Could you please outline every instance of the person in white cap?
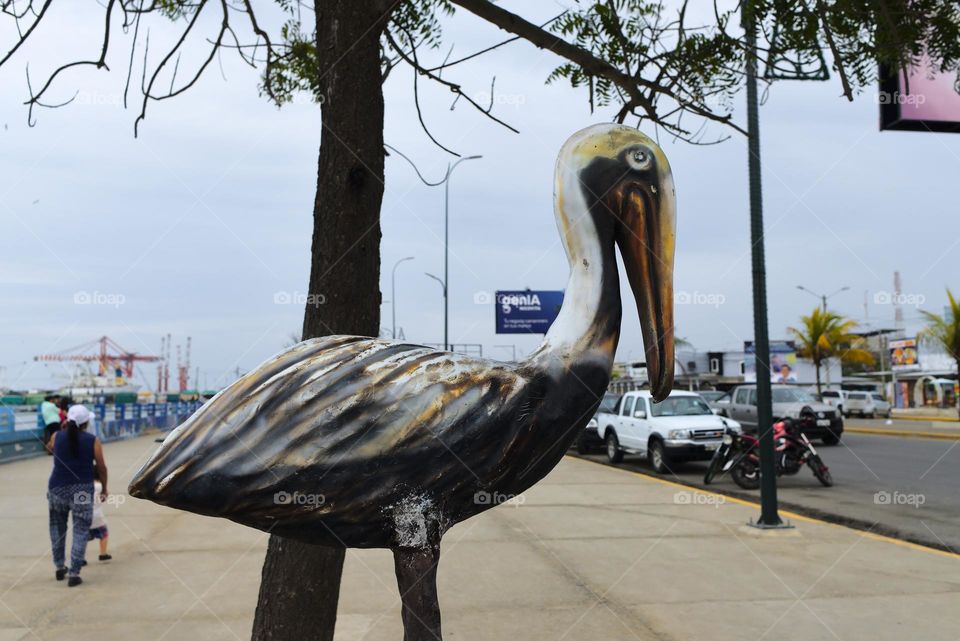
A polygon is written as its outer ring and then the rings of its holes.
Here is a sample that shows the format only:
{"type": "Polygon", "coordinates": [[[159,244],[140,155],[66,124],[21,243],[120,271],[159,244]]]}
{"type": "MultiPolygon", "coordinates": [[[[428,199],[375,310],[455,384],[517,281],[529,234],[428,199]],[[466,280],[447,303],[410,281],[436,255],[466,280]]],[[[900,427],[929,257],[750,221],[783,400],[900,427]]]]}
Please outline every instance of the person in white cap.
{"type": "Polygon", "coordinates": [[[54,434],[50,446],[55,461],[48,483],[49,526],[53,559],[55,567],[55,577],[59,582],[69,575],[68,585],[72,587],[81,584],[80,571],[85,562],[85,552],[92,520],[94,500],[94,462],[102,485],[100,498],[105,501],[108,495],[107,484],[107,469],[99,439],[86,431],[94,414],[83,405],[74,405],[69,408],[66,421],[61,431],[54,434]],[[66,568],[65,547],[68,517],[73,514],[73,530],[70,565],[66,568]]]}

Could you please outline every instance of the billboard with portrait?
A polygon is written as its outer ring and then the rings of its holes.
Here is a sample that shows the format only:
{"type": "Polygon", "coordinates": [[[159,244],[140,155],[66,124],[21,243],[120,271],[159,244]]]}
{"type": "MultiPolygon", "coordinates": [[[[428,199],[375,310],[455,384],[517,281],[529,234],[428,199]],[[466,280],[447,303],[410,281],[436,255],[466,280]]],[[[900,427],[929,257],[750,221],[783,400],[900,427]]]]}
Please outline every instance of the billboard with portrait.
{"type": "MultiPolygon", "coordinates": [[[[777,384],[783,383],[787,384],[798,382],[796,371],[797,367],[796,345],[790,341],[770,341],[770,382],[777,384]]],[[[744,341],[744,382],[757,382],[757,373],[755,349],[752,341],[744,341]]]]}

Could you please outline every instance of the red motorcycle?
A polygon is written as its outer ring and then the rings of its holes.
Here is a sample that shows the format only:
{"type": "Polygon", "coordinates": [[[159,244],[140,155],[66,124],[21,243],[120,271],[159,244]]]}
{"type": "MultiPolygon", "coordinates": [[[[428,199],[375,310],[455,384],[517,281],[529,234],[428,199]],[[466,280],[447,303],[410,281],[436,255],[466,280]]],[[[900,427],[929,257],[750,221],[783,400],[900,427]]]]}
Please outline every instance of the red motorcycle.
{"type": "MultiPolygon", "coordinates": [[[[808,415],[802,414],[799,420],[789,418],[778,421],[773,425],[777,476],[795,474],[806,464],[821,483],[829,488],[833,483],[830,472],[801,428],[805,420],[817,420],[811,411],[808,415]]],[[[714,454],[704,478],[704,483],[708,484],[719,474],[729,472],[731,477],[737,485],[745,489],[757,489],[760,484],[758,437],[737,432],[728,428],[723,438],[723,442],[714,454]]]]}

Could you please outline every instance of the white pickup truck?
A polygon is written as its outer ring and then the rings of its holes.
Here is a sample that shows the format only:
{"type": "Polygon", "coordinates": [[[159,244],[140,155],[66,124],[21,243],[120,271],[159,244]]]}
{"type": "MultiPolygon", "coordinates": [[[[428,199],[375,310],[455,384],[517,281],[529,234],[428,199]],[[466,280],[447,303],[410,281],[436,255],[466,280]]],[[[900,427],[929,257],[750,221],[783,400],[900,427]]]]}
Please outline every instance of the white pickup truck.
{"type": "Polygon", "coordinates": [[[649,391],[633,391],[623,394],[611,412],[602,412],[597,415],[598,435],[604,439],[608,458],[613,463],[620,463],[625,453],[645,455],[656,473],[667,473],[673,463],[684,461],[709,460],[721,443],[726,427],[741,431],[737,421],[716,415],[702,398],[694,392],[675,391],[664,401],[654,404],[649,391]]]}

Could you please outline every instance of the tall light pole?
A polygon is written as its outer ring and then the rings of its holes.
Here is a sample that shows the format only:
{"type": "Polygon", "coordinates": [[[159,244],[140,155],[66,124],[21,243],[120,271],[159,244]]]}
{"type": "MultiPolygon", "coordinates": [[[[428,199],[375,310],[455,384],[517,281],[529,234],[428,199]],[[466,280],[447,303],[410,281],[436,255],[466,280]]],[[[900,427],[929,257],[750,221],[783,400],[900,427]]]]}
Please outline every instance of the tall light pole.
{"type": "Polygon", "coordinates": [[[444,321],[444,350],[448,350],[447,339],[447,320],[446,313],[447,291],[447,287],[445,281],[438,276],[425,272],[425,275],[439,283],[442,289],[444,301],[444,308],[445,312],[444,321]]]}
{"type": "Polygon", "coordinates": [[[443,289],[444,303],[444,350],[449,349],[448,333],[449,327],[448,283],[449,273],[449,180],[454,169],[462,162],[482,158],[482,155],[472,155],[459,158],[455,163],[449,164],[443,179],[437,182],[431,182],[425,179],[411,159],[392,146],[385,144],[384,146],[408,162],[413,168],[419,179],[427,186],[437,186],[443,183],[445,192],[444,213],[444,275],[442,280],[435,276],[429,274],[427,275],[439,281],[443,289]]]}
{"type": "Polygon", "coordinates": [[[397,268],[401,263],[415,259],[412,257],[405,257],[397,260],[392,269],[391,282],[391,291],[392,327],[391,334],[393,339],[397,338],[396,329],[396,309],[397,305],[396,286],[396,272],[397,268]]]}
{"type": "Polygon", "coordinates": [[[473,155],[460,158],[451,165],[448,163],[447,171],[444,179],[445,191],[444,228],[444,276],[443,280],[444,298],[444,350],[449,349],[448,334],[449,312],[449,300],[448,296],[449,290],[449,180],[453,170],[463,161],[483,158],[479,155],[473,155]]]}
{"type": "Polygon", "coordinates": [[[772,430],[772,399],[769,363],[769,341],[767,311],[765,262],[759,130],[759,106],[757,84],[758,67],[757,50],[757,17],[755,13],[755,2],[742,2],[742,22],[746,38],[746,68],[749,192],[753,283],[754,344],[756,372],[759,468],[761,491],[761,512],[759,518],[750,524],[760,528],[774,528],[785,527],[778,511],[774,442],[772,430]]]}
{"type": "Polygon", "coordinates": [[[820,299],[822,306],[822,311],[827,312],[827,300],[835,295],[849,290],[850,286],[845,286],[830,294],[820,294],[809,289],[801,285],[797,285],[797,289],[808,293],[820,299]]]}

